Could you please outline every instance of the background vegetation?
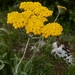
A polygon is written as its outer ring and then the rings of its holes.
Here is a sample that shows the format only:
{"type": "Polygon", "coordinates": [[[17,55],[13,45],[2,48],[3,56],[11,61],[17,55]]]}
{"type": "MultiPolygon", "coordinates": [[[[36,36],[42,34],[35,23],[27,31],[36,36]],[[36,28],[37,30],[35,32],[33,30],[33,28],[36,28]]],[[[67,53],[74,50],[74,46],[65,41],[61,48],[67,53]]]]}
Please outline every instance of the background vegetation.
{"type": "MultiPolygon", "coordinates": [[[[25,71],[28,73],[27,75],[75,75],[75,66],[72,66],[68,67],[65,62],[58,58],[57,60],[55,59],[54,58],[50,53],[51,49],[51,43],[57,39],[60,40],[66,41],[70,43],[70,46],[72,54],[75,55],[75,48],[74,50],[75,46],[75,1],[73,0],[69,1],[71,0],[0,0],[0,74],[3,75],[13,75],[15,68],[15,67],[19,61],[22,56],[23,53],[21,48],[23,48],[25,46],[27,39],[28,36],[23,33],[23,32],[19,30],[15,30],[12,26],[6,24],[8,23],[6,23],[7,17],[7,13],[13,11],[13,10],[17,10],[19,11],[18,7],[20,2],[25,1],[38,1],[43,5],[54,11],[53,16],[51,19],[49,17],[50,22],[52,19],[52,22],[55,18],[57,14],[57,5],[61,5],[66,7],[67,9],[67,11],[63,14],[60,15],[58,20],[57,21],[63,26],[64,30],[63,34],[59,37],[50,37],[48,43],[45,48],[43,48],[42,52],[35,57],[32,63],[28,67],[26,71],[25,66],[25,64],[30,58],[32,54],[32,52],[28,50],[27,49],[26,57],[22,62],[20,66],[19,71],[17,75],[26,75],[25,71]]],[[[32,40],[31,42],[33,41],[35,44],[35,41],[38,41],[36,40],[32,40]]]]}

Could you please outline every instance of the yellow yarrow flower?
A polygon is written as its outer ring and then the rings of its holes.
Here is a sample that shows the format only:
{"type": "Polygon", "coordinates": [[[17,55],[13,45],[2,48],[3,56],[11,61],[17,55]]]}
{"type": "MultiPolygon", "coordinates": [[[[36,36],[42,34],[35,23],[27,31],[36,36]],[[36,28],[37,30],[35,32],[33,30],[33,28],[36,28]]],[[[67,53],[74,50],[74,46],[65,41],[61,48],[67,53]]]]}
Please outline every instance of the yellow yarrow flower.
{"type": "Polygon", "coordinates": [[[22,2],[21,1],[20,6],[19,8],[24,10],[27,11],[25,10],[33,11],[33,10],[42,6],[39,2],[22,2]]]}
{"type": "Polygon", "coordinates": [[[25,21],[26,23],[25,19],[22,14],[16,11],[14,12],[12,12],[7,15],[7,23],[12,24],[14,25],[12,26],[16,29],[19,28],[23,28],[25,25],[25,21]]]}
{"type": "Polygon", "coordinates": [[[48,38],[50,36],[57,36],[61,35],[63,29],[61,25],[58,23],[49,23],[43,27],[41,31],[43,37],[48,38]]]}
{"type": "Polygon", "coordinates": [[[16,19],[17,21],[16,17],[17,19],[16,15],[17,16],[20,14],[16,11],[15,11],[11,13],[8,13],[7,18],[7,23],[13,24],[13,21],[14,23],[16,19]]]}
{"type": "Polygon", "coordinates": [[[57,36],[61,35],[63,29],[61,25],[57,23],[49,23],[45,25],[44,26],[44,22],[48,21],[47,18],[48,16],[52,16],[53,11],[51,10],[47,10],[49,9],[43,6],[38,2],[22,2],[21,1],[20,6],[19,8],[24,10],[24,11],[20,13],[16,11],[9,13],[8,12],[7,18],[7,22],[8,24],[12,24],[15,29],[21,28],[25,28],[27,34],[33,33],[35,35],[41,35],[45,38],[48,38],[50,36],[57,36]]]}
{"type": "MultiPolygon", "coordinates": [[[[46,17],[51,16],[53,12],[54,11],[49,10],[45,7],[43,6],[38,2],[21,2],[20,5],[19,9],[20,7],[20,9],[24,9],[24,11],[20,13],[16,11],[9,13],[8,12],[7,19],[7,23],[12,24],[13,24],[13,25],[15,29],[20,28],[22,28],[29,24],[29,20],[35,16],[36,16],[34,19],[36,18],[42,22],[43,23],[48,20],[47,19],[46,17]]],[[[32,22],[33,22],[33,21],[32,20],[32,22]]]]}
{"type": "Polygon", "coordinates": [[[52,16],[53,11],[51,10],[47,10],[49,9],[43,6],[38,2],[22,2],[21,1],[20,6],[19,8],[25,10],[25,11],[30,10],[28,11],[33,11],[35,15],[36,14],[38,16],[43,16],[41,17],[45,16],[44,17],[52,16]]]}
{"type": "Polygon", "coordinates": [[[65,12],[63,11],[68,9],[67,8],[63,6],[57,5],[58,10],[59,14],[65,12]]]}
{"type": "Polygon", "coordinates": [[[67,10],[67,8],[63,6],[57,5],[57,8],[67,10]]]}
{"type": "Polygon", "coordinates": [[[49,10],[45,7],[41,6],[41,7],[35,9],[34,12],[38,17],[38,15],[44,17],[52,16],[53,12],[54,11],[49,10]]]}
{"type": "Polygon", "coordinates": [[[32,33],[35,35],[40,35],[41,33],[41,29],[44,25],[42,21],[41,21],[35,16],[31,18],[28,23],[26,27],[25,25],[25,29],[27,34],[32,33]]]}

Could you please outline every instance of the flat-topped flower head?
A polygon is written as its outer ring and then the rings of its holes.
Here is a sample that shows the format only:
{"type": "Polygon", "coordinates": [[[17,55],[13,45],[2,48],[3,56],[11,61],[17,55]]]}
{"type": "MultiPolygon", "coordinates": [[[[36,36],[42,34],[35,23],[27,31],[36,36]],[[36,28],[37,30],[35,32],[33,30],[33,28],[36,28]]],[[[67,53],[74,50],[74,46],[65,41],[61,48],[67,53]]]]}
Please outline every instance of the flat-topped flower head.
{"type": "Polygon", "coordinates": [[[42,28],[41,33],[42,31],[42,35],[44,38],[48,38],[50,36],[57,36],[61,35],[63,30],[62,26],[58,23],[54,23],[56,22],[52,23],[49,23],[42,28]]]}
{"type": "Polygon", "coordinates": [[[38,2],[22,2],[21,1],[20,6],[19,8],[24,10],[25,11],[32,11],[35,15],[39,16],[44,17],[52,16],[53,11],[48,9],[49,8],[47,8],[43,6],[38,2]]]}
{"type": "Polygon", "coordinates": [[[67,8],[63,6],[57,5],[57,8],[67,10],[67,8]]]}
{"type": "Polygon", "coordinates": [[[28,23],[25,27],[25,29],[27,34],[32,33],[35,35],[41,35],[41,29],[44,25],[44,23],[40,20],[39,20],[37,16],[32,16],[31,20],[30,18],[28,23]]]}
{"type": "Polygon", "coordinates": [[[57,5],[58,11],[59,13],[63,13],[66,9],[67,11],[67,8],[63,6],[57,5]]]}
{"type": "Polygon", "coordinates": [[[22,2],[21,1],[20,6],[19,8],[25,10],[33,11],[33,10],[42,6],[41,3],[37,2],[22,2]]]}

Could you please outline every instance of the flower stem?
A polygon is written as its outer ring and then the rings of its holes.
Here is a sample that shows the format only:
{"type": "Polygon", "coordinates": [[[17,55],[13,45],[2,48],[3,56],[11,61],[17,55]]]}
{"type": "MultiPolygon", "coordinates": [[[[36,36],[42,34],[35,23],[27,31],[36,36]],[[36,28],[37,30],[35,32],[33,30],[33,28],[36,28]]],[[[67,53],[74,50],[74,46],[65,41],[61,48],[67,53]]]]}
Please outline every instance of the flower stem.
{"type": "Polygon", "coordinates": [[[25,48],[24,51],[23,55],[16,67],[16,69],[14,75],[16,75],[18,73],[18,69],[21,63],[25,56],[26,52],[30,39],[29,37],[25,48]]]}
{"type": "MultiPolygon", "coordinates": [[[[30,68],[30,64],[31,65],[34,58],[37,51],[38,48],[39,50],[40,46],[39,44],[37,48],[33,50],[33,54],[28,62],[26,63],[25,68],[25,69],[26,74],[29,70],[30,68]]],[[[34,48],[36,45],[37,44],[38,44],[40,40],[39,38],[39,41],[34,44],[34,48]]]]}
{"type": "Polygon", "coordinates": [[[32,62],[35,56],[36,51],[34,51],[32,56],[28,62],[26,63],[25,68],[25,72],[27,73],[30,67],[30,64],[32,64],[32,62]],[[28,68],[28,66],[29,66],[29,67],[28,68]]]}
{"type": "Polygon", "coordinates": [[[58,18],[60,14],[59,11],[54,21],[55,23],[57,19],[58,18]]]}

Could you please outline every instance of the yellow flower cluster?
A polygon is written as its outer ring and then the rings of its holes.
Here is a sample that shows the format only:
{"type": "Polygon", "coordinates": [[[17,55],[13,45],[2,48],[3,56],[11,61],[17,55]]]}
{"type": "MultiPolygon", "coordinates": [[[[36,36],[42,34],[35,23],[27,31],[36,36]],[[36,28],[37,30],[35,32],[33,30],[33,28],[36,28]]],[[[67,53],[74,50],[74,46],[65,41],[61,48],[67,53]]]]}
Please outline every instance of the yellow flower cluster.
{"type": "Polygon", "coordinates": [[[22,2],[21,1],[20,6],[19,8],[24,10],[35,11],[33,10],[42,6],[39,2],[22,2]]]}
{"type": "Polygon", "coordinates": [[[57,8],[67,10],[67,8],[63,6],[57,5],[57,8]]]}
{"type": "Polygon", "coordinates": [[[44,17],[52,16],[53,11],[49,10],[47,10],[49,9],[43,6],[38,2],[21,2],[20,5],[20,9],[22,9],[26,11],[29,10],[27,11],[32,11],[35,15],[39,16],[44,17]]]}
{"type": "MultiPolygon", "coordinates": [[[[48,16],[51,16],[53,12],[54,11],[48,10],[47,8],[41,5],[39,2],[22,2],[20,3],[20,9],[24,9],[24,11],[20,13],[19,12],[15,11],[14,12],[8,13],[8,15],[7,15],[7,23],[9,23],[9,24],[13,24],[13,25],[16,30],[17,28],[23,28],[23,27],[26,27],[27,30],[29,29],[27,28],[29,26],[28,24],[29,24],[29,19],[31,21],[31,20],[34,17],[34,19],[32,20],[32,24],[34,21],[36,21],[36,19],[35,18],[37,18],[37,23],[38,23],[38,21],[43,23],[48,20],[46,19],[48,16]],[[28,26],[27,25],[28,25],[28,26]],[[26,26],[27,26],[27,27],[26,26]]],[[[34,24],[35,25],[35,24],[34,24]]],[[[39,26],[40,27],[40,26],[39,26]]],[[[28,32],[28,31],[27,32],[28,32]]]]}
{"type": "Polygon", "coordinates": [[[20,6],[19,8],[24,10],[24,11],[20,13],[16,11],[9,13],[8,12],[7,18],[7,22],[8,24],[12,24],[15,29],[21,28],[25,28],[27,34],[32,33],[35,35],[41,35],[46,38],[50,36],[50,35],[53,36],[57,36],[61,34],[63,29],[61,25],[57,23],[48,23],[47,25],[43,25],[45,24],[43,23],[47,21],[47,17],[50,16],[52,16],[53,11],[51,10],[47,10],[49,9],[43,6],[38,2],[22,2],[21,1],[20,6]]]}
{"type": "Polygon", "coordinates": [[[62,26],[58,23],[54,23],[56,22],[52,23],[49,23],[42,28],[42,36],[46,38],[48,38],[50,36],[57,36],[61,35],[62,30],[63,30],[62,26]]]}
{"type": "Polygon", "coordinates": [[[7,22],[8,24],[12,24],[15,29],[20,28],[22,28],[26,26],[28,22],[28,18],[29,19],[31,15],[32,15],[34,14],[30,11],[28,11],[20,13],[16,11],[10,13],[8,13],[7,18],[7,22]]]}
{"type": "Polygon", "coordinates": [[[41,29],[44,25],[44,23],[40,20],[38,20],[37,16],[32,16],[32,17],[29,21],[26,27],[25,28],[27,34],[32,33],[34,33],[34,35],[38,35],[36,34],[40,35],[41,33],[41,29]]]}
{"type": "Polygon", "coordinates": [[[23,22],[24,22],[23,14],[22,16],[19,12],[15,11],[13,12],[8,14],[7,18],[7,20],[8,18],[7,23],[13,24],[13,26],[15,29],[23,27],[24,26],[23,22]]]}

